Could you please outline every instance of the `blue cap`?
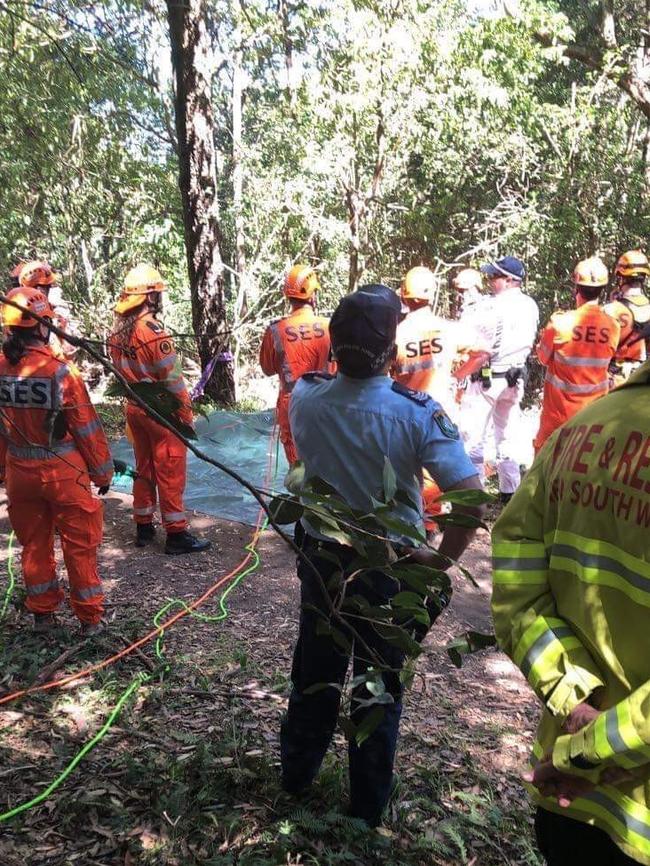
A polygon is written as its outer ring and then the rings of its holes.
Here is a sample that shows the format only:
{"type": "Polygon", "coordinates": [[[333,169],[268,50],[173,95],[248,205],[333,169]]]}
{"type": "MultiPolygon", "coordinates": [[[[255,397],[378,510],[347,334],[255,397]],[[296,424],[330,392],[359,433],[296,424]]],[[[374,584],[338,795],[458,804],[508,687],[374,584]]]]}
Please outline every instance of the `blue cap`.
{"type": "Polygon", "coordinates": [[[400,298],[394,290],[383,284],[367,284],[359,287],[358,291],[377,296],[385,300],[395,312],[400,321],[410,309],[402,303],[400,298]]]}
{"type": "Polygon", "coordinates": [[[493,263],[480,266],[480,271],[488,276],[499,276],[497,275],[512,277],[522,282],[526,275],[525,267],[522,262],[516,258],[511,256],[506,256],[493,263]]]}
{"type": "Polygon", "coordinates": [[[332,350],[338,363],[340,372],[355,378],[366,378],[379,374],[391,356],[394,345],[400,305],[399,300],[391,290],[385,287],[397,301],[397,305],[383,292],[367,292],[362,289],[343,297],[332,316],[329,328],[332,350]]]}

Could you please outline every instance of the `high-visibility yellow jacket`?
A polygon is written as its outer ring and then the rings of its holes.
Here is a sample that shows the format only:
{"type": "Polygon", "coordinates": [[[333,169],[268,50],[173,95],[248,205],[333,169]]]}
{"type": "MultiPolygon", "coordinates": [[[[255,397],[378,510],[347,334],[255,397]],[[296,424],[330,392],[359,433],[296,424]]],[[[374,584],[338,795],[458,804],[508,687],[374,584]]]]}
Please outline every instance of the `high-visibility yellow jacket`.
{"type": "Polygon", "coordinates": [[[650,365],[648,361],[620,388],[588,406],[550,437],[515,495],[493,529],[493,615],[498,642],[520,668],[545,707],[533,751],[532,764],[550,754],[557,769],[591,779],[595,788],[565,809],[533,792],[541,806],[602,828],[632,859],[650,866],[650,524],[650,365]],[[564,734],[561,726],[573,708],[589,697],[602,714],[575,735],[564,734]],[[603,770],[611,766],[631,771],[631,778],[612,785],[600,780],[603,770]]]}

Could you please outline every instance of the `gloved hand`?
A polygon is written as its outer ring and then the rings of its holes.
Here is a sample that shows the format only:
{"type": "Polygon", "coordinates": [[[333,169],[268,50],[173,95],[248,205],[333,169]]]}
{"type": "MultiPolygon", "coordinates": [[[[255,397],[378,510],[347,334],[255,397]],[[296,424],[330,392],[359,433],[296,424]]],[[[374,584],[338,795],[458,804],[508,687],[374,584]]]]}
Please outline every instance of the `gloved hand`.
{"type": "Polygon", "coordinates": [[[114,459],[113,464],[114,472],[121,475],[126,474],[127,468],[127,464],[125,461],[118,459],[114,459]]]}
{"type": "Polygon", "coordinates": [[[99,496],[103,496],[108,492],[110,488],[110,484],[109,484],[98,487],[97,492],[99,496]]]}
{"type": "Polygon", "coordinates": [[[524,369],[517,367],[511,367],[506,371],[505,376],[508,386],[512,388],[516,386],[520,378],[524,378],[524,369]]]}

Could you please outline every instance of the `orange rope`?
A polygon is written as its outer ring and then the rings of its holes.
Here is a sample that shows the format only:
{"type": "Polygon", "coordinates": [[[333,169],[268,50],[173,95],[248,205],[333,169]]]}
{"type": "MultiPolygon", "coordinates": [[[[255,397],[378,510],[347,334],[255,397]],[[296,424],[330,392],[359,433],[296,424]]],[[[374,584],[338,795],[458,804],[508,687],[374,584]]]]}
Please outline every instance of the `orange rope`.
{"type": "MultiPolygon", "coordinates": [[[[252,557],[250,551],[243,560],[230,572],[215,583],[199,598],[138,640],[114,655],[82,670],[62,678],[14,692],[0,698],[0,705],[30,694],[62,686],[100,670],[127,656],[197,608],[209,598],[225,583],[231,579],[246,566],[252,557]]],[[[259,521],[250,544],[256,544],[261,530],[261,524],[259,521]]]]}
{"type": "MultiPolygon", "coordinates": [[[[232,579],[248,564],[254,554],[250,550],[242,561],[231,571],[216,582],[200,597],[144,636],[116,654],[82,670],[59,679],[54,679],[48,682],[16,691],[0,698],[0,705],[4,704],[33,693],[45,691],[62,686],[100,670],[127,656],[146,643],[169,628],[179,620],[194,611],[215,593],[223,584],[232,579]]],[[[264,512],[260,509],[254,533],[248,547],[254,547],[258,542],[262,529],[264,512]]],[[[269,479],[273,460],[273,447],[270,448],[266,482],[269,479]]],[[[276,431],[275,424],[270,439],[272,444],[276,431]]]]}

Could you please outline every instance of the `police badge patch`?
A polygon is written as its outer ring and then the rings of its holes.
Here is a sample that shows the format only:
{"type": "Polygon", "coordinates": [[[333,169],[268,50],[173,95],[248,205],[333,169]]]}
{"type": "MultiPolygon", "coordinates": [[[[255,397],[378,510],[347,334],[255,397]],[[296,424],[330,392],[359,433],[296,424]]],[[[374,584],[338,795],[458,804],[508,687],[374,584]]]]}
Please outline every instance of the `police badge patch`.
{"type": "Polygon", "coordinates": [[[435,411],[433,417],[440,430],[445,437],[454,440],[459,440],[460,434],[457,427],[443,410],[440,409],[435,411]]]}

